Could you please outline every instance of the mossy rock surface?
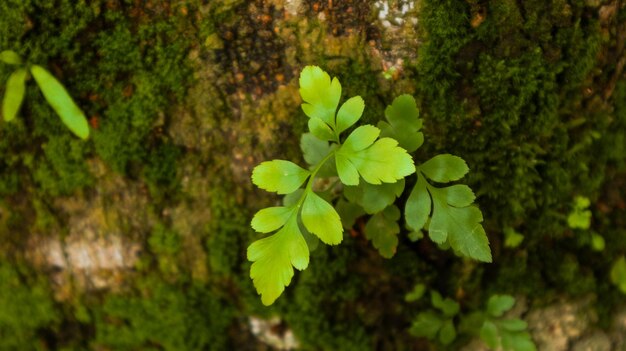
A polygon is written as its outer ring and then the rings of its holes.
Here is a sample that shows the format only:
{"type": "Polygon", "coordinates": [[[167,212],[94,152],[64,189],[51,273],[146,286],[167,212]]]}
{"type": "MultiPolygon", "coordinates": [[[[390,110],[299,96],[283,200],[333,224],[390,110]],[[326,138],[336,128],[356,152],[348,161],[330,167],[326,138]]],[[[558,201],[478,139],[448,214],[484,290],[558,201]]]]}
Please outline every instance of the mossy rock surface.
{"type": "MultiPolygon", "coordinates": [[[[626,253],[626,80],[625,76],[626,6],[617,0],[491,1],[461,0],[333,1],[284,0],[256,1],[7,0],[0,2],[0,50],[15,50],[27,63],[43,65],[60,80],[89,119],[91,138],[85,142],[73,136],[50,108],[31,78],[27,83],[26,96],[18,117],[12,123],[0,122],[0,334],[12,336],[0,341],[0,348],[31,350],[265,350],[267,338],[256,335],[249,316],[280,319],[271,332],[282,337],[292,332],[303,350],[432,350],[440,347],[408,334],[411,321],[425,306],[403,300],[418,282],[459,301],[465,313],[479,309],[490,295],[502,292],[527,297],[533,316],[557,301],[586,301],[585,309],[593,312],[587,328],[610,328],[623,297],[608,276],[614,260],[626,253]],[[254,188],[249,177],[255,164],[275,157],[302,163],[298,137],[306,128],[306,118],[301,110],[297,78],[302,67],[315,63],[341,80],[344,98],[359,94],[367,103],[363,123],[376,124],[395,96],[405,93],[415,96],[423,119],[426,143],[415,156],[420,163],[433,154],[446,152],[464,157],[471,170],[468,179],[483,212],[495,263],[487,265],[464,261],[426,241],[412,242],[402,233],[397,253],[392,259],[382,259],[358,229],[338,247],[321,247],[311,255],[311,267],[298,275],[273,307],[263,308],[249,278],[246,248],[257,236],[248,225],[257,209],[276,204],[280,199],[254,188]],[[566,220],[578,195],[591,199],[592,222],[589,231],[569,228],[566,220]],[[590,249],[590,233],[601,234],[607,244],[602,253],[590,249]],[[505,231],[524,235],[520,247],[505,247],[505,231]]],[[[5,82],[14,67],[0,63],[0,82],[5,82]]],[[[449,348],[458,349],[470,341],[461,337],[449,348]]]]}

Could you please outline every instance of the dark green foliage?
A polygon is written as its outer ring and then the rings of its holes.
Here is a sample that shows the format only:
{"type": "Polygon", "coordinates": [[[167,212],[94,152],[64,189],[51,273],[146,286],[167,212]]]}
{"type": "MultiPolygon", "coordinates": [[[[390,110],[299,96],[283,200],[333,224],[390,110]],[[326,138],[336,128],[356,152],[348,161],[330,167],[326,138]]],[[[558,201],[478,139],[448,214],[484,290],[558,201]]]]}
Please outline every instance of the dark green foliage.
{"type": "MultiPolygon", "coordinates": [[[[473,181],[481,184],[478,193],[495,208],[502,209],[495,215],[510,222],[565,201],[581,181],[575,177],[576,172],[562,172],[569,167],[580,170],[579,165],[592,155],[587,144],[585,153],[578,155],[576,162],[568,162],[569,137],[566,127],[568,120],[573,119],[572,110],[583,98],[580,88],[591,73],[600,43],[597,20],[587,18],[587,9],[563,3],[501,1],[478,5],[485,12],[486,20],[475,28],[470,27],[470,8],[459,1],[427,1],[424,6],[425,17],[430,19],[422,25],[430,40],[420,50],[419,72],[427,124],[440,131],[439,146],[464,157],[474,172],[473,181]]],[[[540,226],[542,231],[558,232],[559,226],[540,226]]]]}
{"type": "Polygon", "coordinates": [[[181,149],[169,143],[164,143],[151,149],[145,161],[144,176],[150,187],[152,197],[158,199],[163,196],[167,195],[174,196],[178,188],[179,181],[178,176],[178,161],[182,154],[181,149]]]}
{"type": "Polygon", "coordinates": [[[26,277],[33,273],[26,270],[21,272],[17,266],[2,259],[0,263],[0,336],[0,349],[7,350],[47,350],[46,332],[53,332],[58,330],[59,314],[53,301],[48,287],[43,279],[26,277]]]}
{"type": "Polygon", "coordinates": [[[366,350],[373,349],[373,335],[369,334],[366,328],[367,321],[363,319],[369,311],[359,309],[358,300],[365,282],[361,276],[351,271],[354,264],[355,254],[349,245],[340,245],[336,247],[329,247],[321,244],[318,249],[312,253],[311,259],[316,263],[300,274],[291,296],[288,288],[286,293],[289,297],[283,301],[279,299],[277,304],[279,309],[284,311],[284,318],[296,334],[309,349],[336,350],[366,350]],[[333,290],[333,294],[323,294],[319,292],[333,290]],[[335,288],[342,285],[342,289],[335,288]]]}
{"type": "MultiPolygon", "coordinates": [[[[86,160],[95,154],[116,170],[126,172],[129,161],[140,162],[148,155],[147,137],[154,133],[155,123],[171,101],[182,98],[192,73],[185,60],[192,41],[186,37],[192,23],[178,12],[173,16],[166,7],[145,15],[138,6],[135,11],[120,11],[122,7],[136,5],[102,1],[95,1],[88,3],[63,0],[55,1],[5,1],[0,6],[3,19],[0,25],[0,47],[14,49],[30,62],[43,63],[61,81],[90,119],[94,133],[93,144],[79,144],[66,138],[68,132],[32,86],[28,88],[28,105],[21,111],[25,118],[24,128],[2,128],[3,139],[10,133],[16,133],[19,140],[32,140],[26,148],[15,142],[3,154],[19,155],[22,165],[34,156],[38,161],[27,165],[43,190],[53,195],[68,194],[89,184],[89,173],[86,168],[86,160]],[[46,144],[44,153],[39,152],[38,144],[46,144]],[[26,16],[31,28],[24,28],[26,16]]],[[[5,80],[8,70],[0,67],[0,79],[5,80]]],[[[150,169],[150,176],[158,176],[150,169]]]]}
{"type": "Polygon", "coordinates": [[[199,284],[188,286],[180,285],[170,285],[155,278],[148,278],[138,284],[141,290],[139,296],[120,296],[112,295],[108,297],[98,315],[96,323],[96,337],[95,344],[119,350],[222,350],[228,349],[227,330],[232,323],[233,312],[221,299],[199,284]]]}

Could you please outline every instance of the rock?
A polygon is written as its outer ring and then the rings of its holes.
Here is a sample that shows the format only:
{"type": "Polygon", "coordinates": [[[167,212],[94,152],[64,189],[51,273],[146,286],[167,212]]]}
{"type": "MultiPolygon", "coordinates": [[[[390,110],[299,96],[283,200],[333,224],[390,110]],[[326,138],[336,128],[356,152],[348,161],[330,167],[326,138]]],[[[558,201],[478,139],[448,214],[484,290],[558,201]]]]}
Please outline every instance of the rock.
{"type": "Polygon", "coordinates": [[[531,310],[526,319],[529,325],[529,330],[537,346],[537,350],[548,351],[565,351],[570,350],[570,346],[572,342],[582,336],[586,330],[597,318],[595,311],[592,310],[591,305],[594,299],[588,298],[577,302],[567,301],[561,301],[549,306],[543,308],[531,310]]]}
{"type": "Polygon", "coordinates": [[[614,343],[614,350],[621,351],[626,351],[626,307],[623,307],[615,313],[611,333],[611,337],[614,343]]]}
{"type": "Polygon", "coordinates": [[[253,334],[261,341],[269,345],[278,350],[293,350],[298,348],[299,344],[295,337],[291,329],[285,329],[280,319],[277,317],[267,320],[252,316],[249,319],[250,328],[253,334]]]}
{"type": "Polygon", "coordinates": [[[591,334],[574,343],[571,351],[612,351],[611,342],[608,336],[604,332],[596,331],[591,334]]]}

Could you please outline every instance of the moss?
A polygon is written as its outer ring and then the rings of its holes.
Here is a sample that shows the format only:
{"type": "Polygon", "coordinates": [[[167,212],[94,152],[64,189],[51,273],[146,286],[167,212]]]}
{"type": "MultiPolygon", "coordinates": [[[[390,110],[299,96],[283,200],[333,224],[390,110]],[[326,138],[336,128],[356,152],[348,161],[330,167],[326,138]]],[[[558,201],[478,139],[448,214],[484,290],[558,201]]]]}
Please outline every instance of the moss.
{"type": "MultiPolygon", "coordinates": [[[[15,49],[31,62],[45,65],[59,78],[87,115],[94,129],[92,142],[85,143],[75,140],[45,102],[31,82],[21,118],[18,140],[31,140],[25,149],[18,141],[5,150],[3,156],[10,153],[19,157],[23,163],[34,156],[36,161],[29,164],[36,184],[43,191],[52,195],[67,194],[90,184],[90,176],[85,165],[86,159],[95,153],[116,170],[126,173],[130,162],[140,162],[149,154],[150,145],[146,139],[155,132],[156,122],[171,101],[182,97],[191,79],[191,67],[185,64],[187,53],[192,45],[192,22],[180,11],[165,5],[157,5],[147,14],[143,8],[128,4],[131,10],[122,12],[119,7],[128,5],[123,2],[94,1],[89,3],[61,0],[53,1],[9,1],[2,4],[3,21],[0,27],[1,47],[15,49]],[[46,145],[41,153],[37,144],[46,145]]],[[[5,126],[2,133],[8,133],[5,126]]],[[[6,74],[3,66],[2,77],[6,74]]]]}
{"type": "MultiPolygon", "coordinates": [[[[48,348],[165,349],[227,349],[246,332],[232,321],[238,314],[280,315],[299,337],[304,349],[349,350],[421,348],[405,331],[422,305],[407,305],[402,296],[418,282],[459,300],[466,311],[477,309],[491,293],[525,293],[535,300],[561,294],[599,294],[606,317],[621,298],[605,277],[614,257],[624,253],[622,224],[615,213],[605,213],[605,204],[614,212],[619,203],[601,194],[602,183],[623,177],[626,84],[619,82],[610,101],[602,94],[616,66],[608,47],[616,31],[581,1],[530,1],[424,0],[419,14],[420,40],[417,66],[400,70],[400,81],[381,79],[382,55],[371,2],[301,2],[305,15],[291,16],[281,1],[196,1],[174,2],[119,0],[73,1],[11,0],[0,2],[0,49],[9,48],[50,69],[64,84],[89,117],[93,138],[85,143],[73,137],[55,115],[31,80],[20,119],[0,126],[0,179],[2,246],[21,244],[29,238],[18,234],[66,227],[54,206],[63,195],[90,197],[113,172],[135,187],[130,195],[148,189],[151,197],[142,226],[124,225],[125,217],[117,214],[112,225],[133,237],[147,237],[144,259],[122,293],[91,293],[80,314],[68,307],[58,312],[47,295],[26,291],[33,284],[21,275],[17,299],[5,293],[0,302],[44,306],[31,325],[12,315],[0,326],[48,348]],[[469,264],[423,240],[413,244],[402,238],[395,258],[385,262],[358,233],[338,247],[321,247],[311,255],[311,267],[296,276],[274,308],[263,308],[249,278],[245,247],[257,236],[248,226],[255,209],[276,203],[279,199],[254,190],[249,181],[251,168],[263,159],[280,158],[301,161],[297,143],[307,121],[299,107],[296,74],[304,64],[319,64],[341,80],[345,97],[361,94],[367,105],[363,122],[376,123],[395,94],[410,92],[417,96],[426,125],[426,142],[417,159],[440,152],[456,153],[467,160],[472,170],[469,179],[483,209],[496,263],[492,265],[469,264]],[[563,219],[575,194],[599,199],[594,210],[594,227],[610,244],[602,255],[580,247],[563,219]],[[500,227],[514,227],[526,237],[519,249],[501,248],[500,227]],[[86,168],[92,159],[103,159],[109,169],[86,168]],[[223,290],[233,297],[222,299],[223,290]]],[[[0,80],[5,81],[11,70],[0,64],[0,80]]]]}
{"type": "MultiPolygon", "coordinates": [[[[577,176],[585,172],[582,164],[594,158],[590,142],[578,147],[575,157],[571,154],[572,140],[588,140],[591,130],[567,130],[567,122],[577,117],[576,109],[584,100],[582,88],[593,73],[601,41],[598,23],[581,4],[505,1],[479,5],[484,7],[485,18],[483,22],[471,22],[469,9],[459,1],[437,2],[425,1],[421,15],[429,19],[422,24],[428,40],[419,52],[418,70],[428,135],[437,149],[458,154],[465,158],[472,169],[470,181],[475,185],[488,217],[505,225],[518,223],[522,218],[535,217],[541,225],[528,222],[537,236],[547,233],[556,234],[563,231],[563,225],[551,216],[549,209],[558,209],[571,197],[574,190],[591,193],[597,190],[602,178],[600,173],[586,178],[577,176]]],[[[600,112],[596,125],[604,130],[606,117],[600,112]]]]}
{"type": "Polygon", "coordinates": [[[166,196],[175,197],[179,189],[178,160],[182,156],[182,152],[180,148],[168,142],[164,142],[157,146],[151,148],[144,162],[145,166],[143,172],[144,178],[149,187],[152,198],[156,201],[166,196]]]}
{"type": "Polygon", "coordinates": [[[149,277],[137,284],[140,290],[138,295],[112,295],[108,296],[101,310],[97,312],[95,345],[113,348],[117,350],[152,350],[156,349],[169,350],[223,350],[228,348],[228,329],[232,323],[233,313],[232,309],[225,306],[220,298],[205,287],[193,283],[188,286],[167,284],[154,277],[149,277]]]}
{"type": "Polygon", "coordinates": [[[354,264],[355,252],[346,245],[342,245],[336,248],[332,248],[322,245],[311,254],[311,265],[301,273],[288,289],[284,298],[278,302],[278,308],[283,310],[285,320],[305,346],[306,349],[341,350],[365,350],[374,349],[372,335],[368,334],[365,324],[360,317],[357,308],[357,300],[361,294],[360,290],[363,286],[364,281],[360,276],[350,271],[350,267],[354,264]],[[332,294],[322,294],[321,291],[332,291],[332,294]]]}
{"type": "Polygon", "coordinates": [[[0,340],[0,348],[7,350],[17,349],[22,350],[46,350],[49,346],[48,334],[58,331],[59,313],[51,296],[49,288],[43,279],[38,278],[32,279],[33,275],[26,269],[2,259],[0,263],[0,332],[3,336],[0,340]]]}

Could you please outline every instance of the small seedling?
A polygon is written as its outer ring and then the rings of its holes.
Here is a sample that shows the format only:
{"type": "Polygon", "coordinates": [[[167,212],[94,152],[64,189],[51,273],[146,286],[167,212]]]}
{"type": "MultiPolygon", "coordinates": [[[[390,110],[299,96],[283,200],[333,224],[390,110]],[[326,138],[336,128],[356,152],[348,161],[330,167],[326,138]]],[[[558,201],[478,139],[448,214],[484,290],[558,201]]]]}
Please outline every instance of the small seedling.
{"type": "Polygon", "coordinates": [[[454,321],[455,316],[459,314],[460,308],[459,304],[455,301],[449,298],[444,298],[436,291],[431,291],[431,303],[434,308],[430,310],[419,313],[413,321],[409,332],[416,337],[425,337],[431,340],[437,340],[444,345],[448,345],[454,341],[457,336],[457,332],[454,321]]]}
{"type": "Polygon", "coordinates": [[[570,213],[567,218],[568,226],[573,229],[589,229],[591,222],[591,217],[592,215],[588,208],[590,205],[590,201],[588,198],[581,196],[577,196],[574,200],[574,205],[573,209],[570,213]]]}
{"type": "Polygon", "coordinates": [[[87,139],[89,135],[89,128],[87,120],[82,111],[75,103],[64,87],[54,76],[41,66],[37,65],[25,65],[19,55],[12,51],[4,51],[0,53],[0,61],[10,65],[17,66],[17,69],[12,73],[8,79],[2,105],[2,111],[5,121],[9,122],[13,121],[19,112],[21,106],[25,95],[25,85],[30,73],[38,85],[41,91],[48,103],[59,116],[64,124],[77,136],[83,139],[87,139]]]}

